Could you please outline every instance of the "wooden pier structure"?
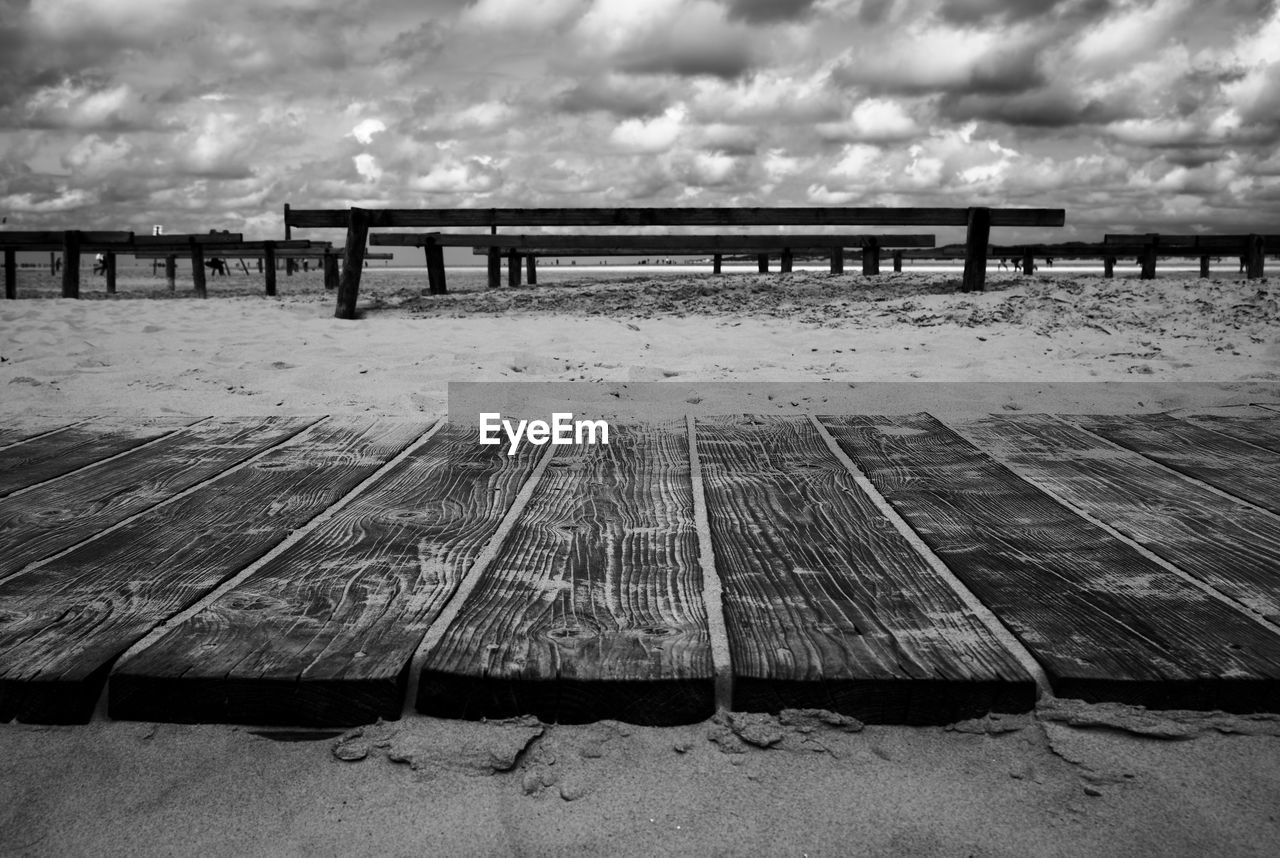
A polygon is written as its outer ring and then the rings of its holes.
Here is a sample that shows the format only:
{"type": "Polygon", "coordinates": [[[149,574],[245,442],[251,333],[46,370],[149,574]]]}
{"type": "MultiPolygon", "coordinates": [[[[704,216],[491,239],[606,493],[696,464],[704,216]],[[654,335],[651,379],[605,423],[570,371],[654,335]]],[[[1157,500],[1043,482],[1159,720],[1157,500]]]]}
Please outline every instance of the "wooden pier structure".
{"type": "Polygon", "coordinates": [[[818,706],[874,723],[934,724],[1033,707],[1038,694],[1168,708],[1280,713],[1280,408],[1252,407],[1175,415],[1008,415],[942,420],[930,415],[724,416],[613,424],[608,445],[504,447],[479,445],[477,427],[368,416],[51,420],[0,436],[0,720],[83,723],[105,694],[109,718],[339,727],[398,717],[407,704],[434,715],[469,718],[532,714],[551,723],[614,718],[647,725],[698,722],[720,706],[749,712],[818,706]]]}

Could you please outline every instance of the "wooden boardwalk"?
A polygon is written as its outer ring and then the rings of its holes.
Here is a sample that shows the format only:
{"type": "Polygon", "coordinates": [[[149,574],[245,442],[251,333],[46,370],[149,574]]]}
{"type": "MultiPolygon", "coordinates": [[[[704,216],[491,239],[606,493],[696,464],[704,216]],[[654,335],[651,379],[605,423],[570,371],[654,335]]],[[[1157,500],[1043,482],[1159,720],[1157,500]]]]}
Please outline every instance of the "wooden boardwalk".
{"type": "Polygon", "coordinates": [[[732,416],[651,424],[613,424],[609,446],[481,447],[476,428],[366,417],[53,420],[0,434],[0,722],[84,723],[104,698],[109,718],[341,727],[399,716],[407,704],[435,716],[475,718],[531,713],[547,721],[676,724],[706,719],[719,704],[750,712],[819,706],[875,723],[935,724],[1033,707],[1038,693],[1158,707],[1280,712],[1280,410],[1252,407],[1202,413],[1119,416],[1005,415],[945,422],[930,415],[732,416]]]}

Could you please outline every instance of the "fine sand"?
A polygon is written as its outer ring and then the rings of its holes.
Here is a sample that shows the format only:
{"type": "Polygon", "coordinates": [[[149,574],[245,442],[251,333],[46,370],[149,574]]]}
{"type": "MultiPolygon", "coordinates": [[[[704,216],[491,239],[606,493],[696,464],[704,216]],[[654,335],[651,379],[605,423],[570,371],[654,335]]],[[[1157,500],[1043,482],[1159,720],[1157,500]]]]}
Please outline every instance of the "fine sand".
{"type": "MultiPolygon", "coordinates": [[[[364,855],[761,854],[774,855],[1280,855],[1280,718],[1161,713],[1049,701],[1033,714],[938,728],[865,727],[798,715],[781,719],[736,717],[660,730],[607,722],[582,726],[450,722],[413,715],[351,734],[95,721],[79,728],[0,725],[0,855],[364,855]]],[[[0,302],[0,422],[34,428],[93,415],[172,414],[218,415],[371,413],[443,417],[450,382],[591,382],[590,391],[660,381],[706,410],[741,406],[738,382],[784,382],[798,393],[766,400],[771,408],[905,411],[942,406],[975,410],[1161,410],[1280,401],[1280,309],[1267,281],[1166,275],[1153,282],[1051,273],[1027,278],[993,273],[985,294],[956,294],[953,276],[909,272],[869,279],[823,273],[638,276],[487,291],[451,271],[451,296],[423,296],[423,274],[369,270],[362,286],[363,319],[339,322],[317,272],[281,279],[280,297],[266,298],[258,275],[210,279],[210,300],[194,300],[184,282],[171,297],[160,278],[129,272],[113,300],[88,276],[82,301],[60,300],[52,277],[23,270],[20,301],[0,302]],[[687,395],[686,385],[705,386],[709,397],[687,395]]]]}

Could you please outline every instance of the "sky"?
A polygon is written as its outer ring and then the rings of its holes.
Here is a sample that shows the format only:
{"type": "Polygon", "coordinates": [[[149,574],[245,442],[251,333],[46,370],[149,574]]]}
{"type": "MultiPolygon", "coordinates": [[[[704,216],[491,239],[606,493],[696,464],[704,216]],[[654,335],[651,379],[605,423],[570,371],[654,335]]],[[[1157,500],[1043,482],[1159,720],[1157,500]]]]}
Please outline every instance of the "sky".
{"type": "Polygon", "coordinates": [[[576,206],[1035,206],[1067,209],[1067,228],[1041,235],[1044,240],[1100,240],[1103,231],[1280,231],[1280,11],[1273,0],[403,0],[0,0],[0,213],[7,229],[113,229],[179,232],[231,229],[253,238],[282,237],[282,208],[576,206]]]}

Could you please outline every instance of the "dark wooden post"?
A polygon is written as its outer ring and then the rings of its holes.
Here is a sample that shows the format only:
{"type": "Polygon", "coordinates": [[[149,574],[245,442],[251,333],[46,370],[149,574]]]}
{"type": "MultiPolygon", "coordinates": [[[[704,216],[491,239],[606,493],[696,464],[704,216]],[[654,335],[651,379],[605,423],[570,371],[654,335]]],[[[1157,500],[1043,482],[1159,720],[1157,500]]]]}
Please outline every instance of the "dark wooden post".
{"type": "Polygon", "coordinates": [[[966,240],[966,254],[964,272],[961,289],[965,292],[974,291],[983,291],[985,284],[985,273],[990,230],[990,210],[985,207],[973,207],[968,209],[968,218],[966,240]]]}
{"type": "Polygon", "coordinates": [[[490,247],[487,254],[488,262],[488,288],[499,288],[501,284],[501,259],[499,247],[490,247]]]}
{"type": "Polygon", "coordinates": [[[1210,257],[1206,255],[1202,255],[1200,258],[1200,277],[1205,278],[1210,277],[1210,257]]]}
{"type": "Polygon", "coordinates": [[[508,251],[508,283],[509,287],[519,287],[521,284],[521,258],[519,253],[513,248],[508,251]]]}
{"type": "Polygon", "coordinates": [[[257,260],[257,269],[258,273],[263,273],[264,269],[263,258],[259,257],[257,260]]]}
{"type": "Polygon", "coordinates": [[[722,254],[717,253],[713,255],[713,274],[722,274],[722,254]]]}
{"type": "Polygon", "coordinates": [[[80,277],[81,233],[75,229],[64,232],[63,247],[62,298],[79,298],[80,277]]]}
{"type": "Polygon", "coordinates": [[[202,298],[207,298],[207,287],[203,247],[193,236],[190,240],[190,255],[194,290],[197,297],[202,298]]]}
{"type": "Polygon", "coordinates": [[[868,239],[862,250],[862,271],[863,275],[879,275],[880,249],[875,239],[868,239]]]}
{"type": "Polygon", "coordinates": [[[843,248],[836,247],[831,250],[830,259],[830,273],[835,274],[842,274],[844,271],[844,255],[843,248]]]}
{"type": "Polygon", "coordinates": [[[324,281],[326,290],[337,290],[340,281],[339,262],[338,255],[332,251],[326,250],[324,256],[324,281]]]}
{"type": "Polygon", "coordinates": [[[108,250],[104,256],[104,262],[106,282],[106,290],[108,294],[116,294],[117,288],[116,255],[114,251],[108,250]]]}
{"type": "Polygon", "coordinates": [[[52,276],[57,274],[56,256],[55,252],[51,251],[49,257],[50,275],[52,276]]]}
{"type": "Polygon", "coordinates": [[[1148,234],[1148,240],[1143,249],[1140,279],[1146,280],[1155,279],[1157,254],[1158,234],[1148,234]]]}
{"type": "Polygon", "coordinates": [[[767,253],[757,253],[758,269],[758,273],[768,273],[769,269],[769,257],[767,253]]]}
{"type": "Polygon", "coordinates": [[[1114,256],[1104,256],[1104,277],[1109,279],[1114,277],[1114,270],[1116,259],[1114,256]]]}
{"type": "Polygon", "coordinates": [[[429,289],[432,294],[447,294],[446,272],[444,260],[444,249],[433,241],[429,249],[428,257],[429,275],[429,289]]]}
{"type": "Polygon", "coordinates": [[[276,247],[273,241],[268,240],[263,242],[263,256],[262,260],[265,265],[265,295],[274,297],[277,293],[276,247]]]}
{"type": "Polygon", "coordinates": [[[1246,279],[1258,279],[1264,277],[1264,242],[1262,236],[1257,234],[1252,234],[1247,237],[1245,249],[1246,271],[1246,279]]]}
{"type": "Polygon", "coordinates": [[[784,248],[782,251],[780,263],[780,271],[786,273],[792,272],[793,266],[793,256],[790,248],[784,248]]]}
{"type": "Polygon", "coordinates": [[[526,256],[526,269],[527,281],[530,286],[537,285],[537,272],[536,255],[530,254],[526,256]]]}
{"type": "MultiPolygon", "coordinates": [[[[289,222],[290,204],[285,203],[283,208],[284,214],[284,240],[289,241],[292,237],[292,229],[289,222]]],[[[292,272],[290,265],[290,260],[286,258],[285,263],[285,270],[286,276],[291,276],[292,272]]]]}
{"type": "Polygon", "coordinates": [[[367,210],[352,207],[349,211],[349,222],[343,256],[343,268],[338,286],[337,305],[335,313],[336,318],[351,320],[356,318],[356,308],[369,228],[369,219],[367,210]]]}
{"type": "Polygon", "coordinates": [[[1033,275],[1035,268],[1033,253],[1031,249],[1024,249],[1021,261],[1021,274],[1028,276],[1033,275]]]}
{"type": "Polygon", "coordinates": [[[903,255],[902,251],[896,251],[892,253],[894,271],[898,273],[902,272],[903,255]]]}
{"type": "Polygon", "coordinates": [[[176,291],[176,255],[169,255],[165,257],[165,274],[169,291],[176,291]]]}
{"type": "Polygon", "coordinates": [[[16,299],[16,277],[17,273],[16,258],[16,250],[8,248],[4,250],[4,280],[5,298],[11,300],[16,299]]]}

